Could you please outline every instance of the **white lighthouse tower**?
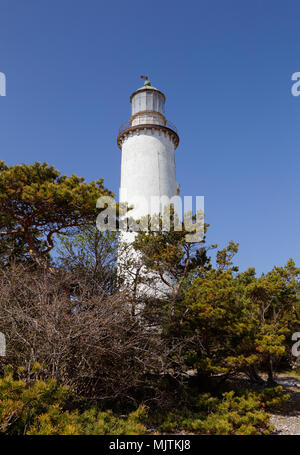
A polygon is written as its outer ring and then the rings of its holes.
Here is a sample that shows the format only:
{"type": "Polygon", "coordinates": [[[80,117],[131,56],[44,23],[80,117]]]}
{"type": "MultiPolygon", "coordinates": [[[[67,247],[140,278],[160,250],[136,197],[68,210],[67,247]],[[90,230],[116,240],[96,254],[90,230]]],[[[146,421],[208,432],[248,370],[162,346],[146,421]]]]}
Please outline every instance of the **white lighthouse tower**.
{"type": "MultiPolygon", "coordinates": [[[[149,214],[158,213],[158,205],[153,205],[153,201],[171,199],[178,194],[178,189],[176,178],[174,153],[179,143],[179,137],[175,126],[166,120],[165,113],[165,95],[159,90],[152,86],[148,78],[144,77],[146,81],[142,87],[138,89],[130,96],[131,108],[131,116],[128,122],[122,125],[119,131],[117,142],[122,152],[120,196],[120,202],[134,207],[129,216],[136,220],[149,214]]],[[[131,232],[122,232],[122,242],[131,243],[136,233],[131,232]]],[[[163,209],[160,204],[159,210],[163,209]]]]}

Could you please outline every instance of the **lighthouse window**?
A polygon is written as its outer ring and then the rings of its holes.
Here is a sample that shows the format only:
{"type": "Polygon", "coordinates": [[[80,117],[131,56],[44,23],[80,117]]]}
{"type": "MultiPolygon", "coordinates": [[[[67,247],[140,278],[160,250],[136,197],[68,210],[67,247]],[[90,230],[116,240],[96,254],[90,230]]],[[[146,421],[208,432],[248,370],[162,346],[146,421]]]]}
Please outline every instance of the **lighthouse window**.
{"type": "Polygon", "coordinates": [[[164,113],[164,102],[161,96],[160,97],[160,111],[163,115],[164,113]]]}
{"type": "Polygon", "coordinates": [[[141,106],[142,102],[141,103],[142,99],[141,101],[141,95],[138,95],[137,100],[137,107],[136,105],[137,109],[137,113],[138,112],[141,110],[141,106]]]}
{"type": "Polygon", "coordinates": [[[133,113],[136,113],[138,109],[138,101],[136,95],[133,99],[133,113]]]}
{"type": "Polygon", "coordinates": [[[157,110],[160,112],[162,112],[161,98],[158,94],[157,99],[157,105],[158,103],[157,110]]]}
{"type": "Polygon", "coordinates": [[[146,93],[144,92],[140,94],[140,102],[139,111],[147,110],[146,109],[146,93]]]}
{"type": "Polygon", "coordinates": [[[136,113],[142,110],[143,110],[143,98],[142,93],[138,94],[137,94],[134,99],[135,100],[134,107],[134,113],[136,113]]]}
{"type": "Polygon", "coordinates": [[[153,97],[152,93],[146,93],[146,110],[153,110],[153,97]]]}
{"type": "Polygon", "coordinates": [[[158,96],[159,95],[155,94],[153,96],[153,110],[155,111],[159,111],[159,101],[158,96]]]}
{"type": "Polygon", "coordinates": [[[132,102],[132,114],[135,114],[137,110],[136,105],[136,97],[133,97],[132,102]]]}

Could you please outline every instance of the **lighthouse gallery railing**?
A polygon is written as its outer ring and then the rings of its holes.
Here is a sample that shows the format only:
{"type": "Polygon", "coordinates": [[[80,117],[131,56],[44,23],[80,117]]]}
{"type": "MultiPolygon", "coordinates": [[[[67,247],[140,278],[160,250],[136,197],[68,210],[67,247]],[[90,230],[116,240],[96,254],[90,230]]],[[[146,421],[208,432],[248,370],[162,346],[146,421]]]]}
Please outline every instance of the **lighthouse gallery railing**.
{"type": "MultiPolygon", "coordinates": [[[[120,126],[118,134],[119,135],[124,131],[131,128],[132,126],[130,122],[131,121],[126,121],[120,126]]],[[[173,123],[169,121],[167,121],[165,125],[161,125],[173,131],[178,135],[178,133],[177,129],[173,123]]],[[[153,126],[158,126],[155,124],[153,124],[153,126]]],[[[139,126],[143,125],[141,124],[137,125],[139,126]]]]}

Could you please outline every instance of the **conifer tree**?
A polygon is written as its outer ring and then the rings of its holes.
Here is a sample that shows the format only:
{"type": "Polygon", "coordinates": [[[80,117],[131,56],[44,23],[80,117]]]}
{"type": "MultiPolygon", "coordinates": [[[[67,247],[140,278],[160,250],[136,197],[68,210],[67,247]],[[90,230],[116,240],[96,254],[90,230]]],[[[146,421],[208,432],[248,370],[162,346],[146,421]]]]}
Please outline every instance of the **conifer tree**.
{"type": "Polygon", "coordinates": [[[48,256],[54,247],[54,236],[71,228],[90,224],[95,222],[98,211],[96,207],[96,201],[101,195],[112,194],[103,185],[103,179],[87,183],[84,179],[73,174],[69,177],[60,174],[60,172],[47,164],[37,162],[31,165],[22,164],[8,167],[4,162],[0,162],[0,233],[1,243],[0,248],[4,247],[3,242],[8,246],[14,240],[14,253],[21,253],[16,251],[16,244],[25,251],[36,264],[45,268],[49,268],[48,256]]]}

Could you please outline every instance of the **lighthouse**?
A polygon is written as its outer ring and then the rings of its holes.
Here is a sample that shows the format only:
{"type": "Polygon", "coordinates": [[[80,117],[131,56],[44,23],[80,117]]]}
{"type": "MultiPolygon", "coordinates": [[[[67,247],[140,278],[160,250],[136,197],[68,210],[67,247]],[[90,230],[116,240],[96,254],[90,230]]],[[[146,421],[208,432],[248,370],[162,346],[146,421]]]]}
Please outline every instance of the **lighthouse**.
{"type": "MultiPolygon", "coordinates": [[[[117,142],[122,153],[121,164],[121,177],[119,203],[125,203],[134,208],[130,211],[130,215],[135,221],[147,215],[152,215],[162,211],[162,204],[178,195],[178,186],[176,180],[175,157],[175,151],[179,143],[179,138],[176,127],[165,118],[165,104],[166,98],[163,92],[153,86],[147,77],[141,76],[146,79],[144,85],[132,93],[130,97],[131,107],[131,117],[119,130],[117,142]]],[[[122,232],[120,242],[129,244],[134,240],[135,232],[122,232]]]]}

